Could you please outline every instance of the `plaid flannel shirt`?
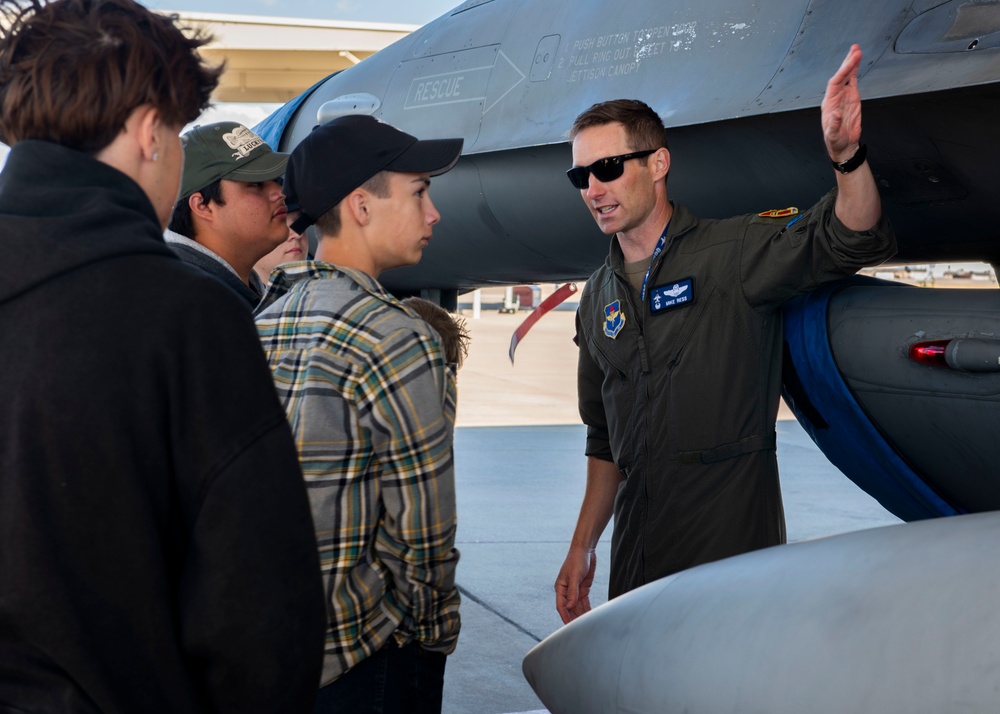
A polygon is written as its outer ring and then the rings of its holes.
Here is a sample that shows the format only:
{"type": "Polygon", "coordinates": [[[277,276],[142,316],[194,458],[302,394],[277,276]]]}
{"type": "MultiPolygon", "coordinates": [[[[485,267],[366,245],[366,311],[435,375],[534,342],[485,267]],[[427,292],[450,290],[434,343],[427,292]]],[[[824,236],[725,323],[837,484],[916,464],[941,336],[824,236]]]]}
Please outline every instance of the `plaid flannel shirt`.
{"type": "Polygon", "coordinates": [[[453,449],[455,379],[445,362],[435,332],[366,273],[309,260],[283,266],[272,281],[255,317],[274,380],[295,436],[312,509],[328,603],[329,618],[322,685],[331,682],[379,648],[393,635],[400,645],[415,640],[428,649],[451,653],[459,633],[459,595],[454,580],[459,553],[454,546],[456,526],[453,449]]]}

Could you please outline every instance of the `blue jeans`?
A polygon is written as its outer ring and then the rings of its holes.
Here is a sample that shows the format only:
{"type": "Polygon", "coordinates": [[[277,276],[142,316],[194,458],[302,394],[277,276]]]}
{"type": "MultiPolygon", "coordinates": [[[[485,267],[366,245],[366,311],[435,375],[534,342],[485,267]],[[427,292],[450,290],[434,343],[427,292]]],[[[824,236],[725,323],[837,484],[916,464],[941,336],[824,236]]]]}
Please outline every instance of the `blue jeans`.
{"type": "Polygon", "coordinates": [[[413,641],[401,648],[391,639],[385,645],[332,683],[319,689],[314,714],[440,714],[446,655],[426,650],[413,641]]]}

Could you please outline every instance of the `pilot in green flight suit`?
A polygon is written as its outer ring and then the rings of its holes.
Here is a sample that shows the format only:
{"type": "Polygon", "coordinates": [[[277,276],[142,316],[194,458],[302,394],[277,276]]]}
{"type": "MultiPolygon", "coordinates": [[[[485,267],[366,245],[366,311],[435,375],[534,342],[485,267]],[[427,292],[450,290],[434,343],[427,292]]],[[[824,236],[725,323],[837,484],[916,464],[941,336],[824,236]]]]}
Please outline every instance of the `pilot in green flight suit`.
{"type": "Polygon", "coordinates": [[[575,167],[568,172],[604,233],[614,236],[608,260],[591,276],[581,298],[577,321],[579,407],[587,432],[587,490],[568,554],[556,582],[556,606],[566,623],[590,609],[589,590],[595,571],[594,547],[614,513],[609,597],[686,568],[786,541],[775,450],[775,422],[779,406],[782,332],[780,306],[790,298],[889,258],[895,251],[895,238],[885,218],[860,138],[860,101],[855,82],[861,51],[855,46],[828,87],[822,113],[827,149],[837,171],[838,186],[803,214],[794,209],[706,221],[667,199],[666,180],[670,159],[663,122],[646,104],[628,99],[596,104],[578,117],[571,132],[575,167]]]}

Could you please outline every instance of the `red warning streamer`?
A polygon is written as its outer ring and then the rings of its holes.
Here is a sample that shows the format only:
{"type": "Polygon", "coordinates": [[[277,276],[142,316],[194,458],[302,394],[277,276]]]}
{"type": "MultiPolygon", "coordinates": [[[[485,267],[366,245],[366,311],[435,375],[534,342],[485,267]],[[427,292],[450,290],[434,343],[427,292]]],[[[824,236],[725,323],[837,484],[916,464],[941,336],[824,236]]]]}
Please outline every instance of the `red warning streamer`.
{"type": "Polygon", "coordinates": [[[514,363],[514,356],[517,346],[534,324],[545,314],[561,303],[578,290],[576,283],[567,283],[556,290],[537,307],[514,332],[511,339],[509,351],[509,357],[512,364],[514,363]]]}

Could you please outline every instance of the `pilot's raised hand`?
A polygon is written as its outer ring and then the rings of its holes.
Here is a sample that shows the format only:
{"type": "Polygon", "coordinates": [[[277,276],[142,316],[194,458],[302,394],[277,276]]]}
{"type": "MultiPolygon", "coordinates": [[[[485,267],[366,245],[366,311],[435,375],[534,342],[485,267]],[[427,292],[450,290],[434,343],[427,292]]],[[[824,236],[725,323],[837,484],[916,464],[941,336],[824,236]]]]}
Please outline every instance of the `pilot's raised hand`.
{"type": "Polygon", "coordinates": [[[854,43],[835,75],[829,80],[821,109],[823,133],[829,155],[834,162],[839,163],[849,160],[859,148],[861,133],[861,100],[858,88],[858,71],[863,53],[859,45],[854,43]]]}
{"type": "Polygon", "coordinates": [[[867,147],[861,144],[861,101],[858,85],[858,70],[863,56],[859,45],[853,44],[836,74],[829,80],[821,109],[821,120],[827,151],[833,163],[838,189],[835,210],[836,215],[847,228],[857,231],[868,231],[877,223],[881,215],[881,201],[871,169],[867,161],[867,147]]]}

